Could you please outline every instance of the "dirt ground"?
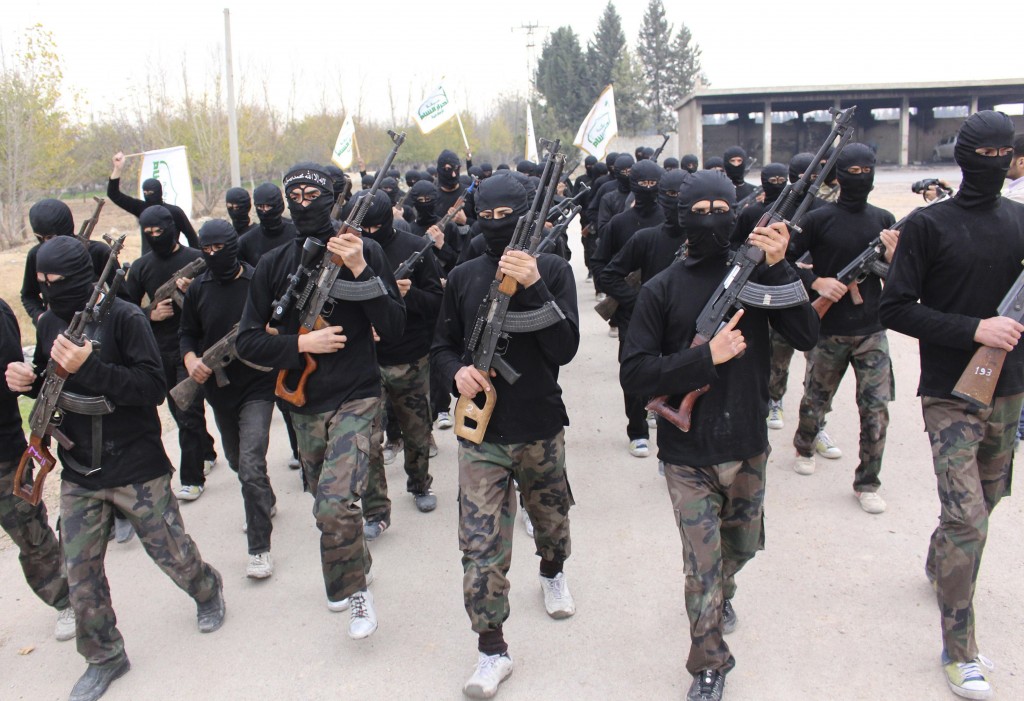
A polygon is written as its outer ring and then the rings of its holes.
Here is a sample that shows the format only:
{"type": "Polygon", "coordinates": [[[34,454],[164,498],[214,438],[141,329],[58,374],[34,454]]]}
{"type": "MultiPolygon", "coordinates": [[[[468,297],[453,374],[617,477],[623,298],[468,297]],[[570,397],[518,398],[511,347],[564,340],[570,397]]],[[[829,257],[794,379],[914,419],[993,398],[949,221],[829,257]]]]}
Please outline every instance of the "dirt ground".
{"type": "MultiPolygon", "coordinates": [[[[105,566],[133,671],[113,685],[104,699],[305,698],[458,699],[477,656],[462,604],[460,555],[457,540],[457,445],[450,431],[435,431],[441,452],[431,463],[438,511],[420,515],[402,489],[404,478],[399,460],[390,466],[393,527],[372,545],[379,630],[365,642],[346,637],[347,616],[326,611],[311,500],[287,466],[285,430],[276,414],[268,459],[279,508],[273,536],[276,574],[264,583],[246,579],[242,505],[236,477],[220,461],[201,500],[181,506],[186,525],[201,551],[224,575],[228,616],[223,629],[207,637],[196,632],[193,603],[151,564],[137,541],[109,547],[105,566]]],[[[792,444],[804,363],[796,354],[785,401],[787,428],[772,432],[766,503],[766,548],[739,575],[735,604],[740,626],[727,640],[739,662],[726,684],[726,699],[764,701],[952,700],[941,673],[938,610],[923,571],[928,539],[939,514],[929,448],[915,391],[919,371],[916,342],[890,333],[897,389],[881,478],[889,510],[878,517],[861,512],[850,488],[857,457],[858,421],[850,378],[841,387],[828,428],[845,453],[839,461],[818,460],[818,474],[806,478],[792,472],[792,444]]],[[[571,513],[573,550],[565,568],[578,606],[575,618],[553,622],[544,613],[537,578],[537,559],[519,523],[515,528],[516,553],[510,574],[512,614],[504,629],[517,670],[499,691],[499,699],[681,699],[690,681],[684,667],[688,643],[680,544],[663,478],[658,478],[655,459],[629,456],[615,359],[616,343],[592,308],[595,299],[574,240],[582,339],[577,358],[560,375],[572,426],[566,429],[568,465],[576,505],[571,513]]],[[[12,548],[0,556],[0,699],[63,699],[86,666],[72,643],[56,643],[52,636],[55,615],[25,585],[12,548]]],[[[994,513],[975,599],[980,649],[998,665],[992,679],[998,699],[1024,699],[1024,614],[1019,603],[1024,543],[1017,535],[1024,512],[1020,498],[1007,498],[994,513]]],[[[881,177],[872,199],[901,216],[918,202],[908,185],[926,173],[917,170],[881,177]]],[[[172,460],[178,459],[177,434],[169,429],[163,439],[172,460]]]]}

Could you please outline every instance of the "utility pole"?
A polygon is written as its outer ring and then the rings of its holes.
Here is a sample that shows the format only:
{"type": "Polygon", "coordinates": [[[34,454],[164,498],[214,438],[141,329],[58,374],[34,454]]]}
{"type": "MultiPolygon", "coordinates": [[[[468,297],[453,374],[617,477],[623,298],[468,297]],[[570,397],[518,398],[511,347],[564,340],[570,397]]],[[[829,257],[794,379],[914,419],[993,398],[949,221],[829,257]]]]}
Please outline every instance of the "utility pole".
{"type": "Polygon", "coordinates": [[[528,99],[532,98],[533,92],[533,87],[534,65],[536,61],[536,44],[534,36],[538,29],[545,29],[548,27],[539,25],[537,22],[528,22],[516,27],[512,27],[510,31],[523,31],[526,35],[526,53],[527,89],[528,99]]]}
{"type": "Polygon", "coordinates": [[[230,9],[224,8],[225,36],[226,76],[228,118],[229,146],[229,156],[232,188],[241,186],[238,135],[237,119],[234,88],[232,54],[230,24],[230,9]]]}

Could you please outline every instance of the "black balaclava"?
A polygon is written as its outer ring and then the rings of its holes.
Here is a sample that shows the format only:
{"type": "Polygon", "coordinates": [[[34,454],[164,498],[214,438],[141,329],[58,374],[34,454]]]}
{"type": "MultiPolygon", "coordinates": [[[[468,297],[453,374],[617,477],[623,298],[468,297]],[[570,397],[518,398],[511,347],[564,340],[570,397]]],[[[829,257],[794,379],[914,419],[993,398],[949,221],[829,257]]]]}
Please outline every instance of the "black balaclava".
{"type": "Polygon", "coordinates": [[[405,181],[408,187],[412,187],[417,182],[423,179],[421,173],[417,170],[408,170],[405,175],[405,181]]]}
{"type": "Polygon", "coordinates": [[[743,148],[737,146],[733,146],[726,149],[723,155],[723,163],[726,174],[735,185],[739,185],[743,183],[747,165],[746,161],[747,155],[743,148]],[[738,166],[730,164],[730,160],[735,157],[741,157],[744,161],[738,166]]]}
{"type": "Polygon", "coordinates": [[[173,253],[178,242],[179,232],[170,211],[162,205],[155,205],[144,210],[139,217],[139,224],[155,255],[161,258],[167,258],[173,253]],[[159,228],[163,231],[157,236],[146,235],[144,228],[159,228]]]}
{"type": "Polygon", "coordinates": [[[761,172],[761,183],[764,190],[764,204],[768,205],[772,203],[778,198],[785,186],[788,175],[788,167],[781,163],[774,162],[765,165],[761,172]],[[771,178],[782,178],[781,184],[774,184],[768,181],[771,178]]]}
{"type": "Polygon", "coordinates": [[[428,165],[426,168],[426,172],[428,176],[432,181],[437,179],[436,178],[438,170],[435,165],[428,165]]]}
{"type": "Polygon", "coordinates": [[[435,207],[439,194],[435,185],[429,180],[420,180],[414,184],[410,190],[409,198],[411,199],[417,215],[417,223],[423,226],[429,226],[440,220],[435,211],[435,207]],[[428,198],[424,203],[421,198],[428,198]]]}
{"type": "Polygon", "coordinates": [[[393,206],[396,204],[400,196],[398,183],[397,179],[390,177],[385,177],[382,181],[379,189],[387,195],[393,206]]]}
{"type": "Polygon", "coordinates": [[[509,165],[505,163],[501,163],[497,166],[496,171],[500,171],[505,170],[505,171],[510,170],[509,165]]]}
{"type": "Polygon", "coordinates": [[[516,171],[528,175],[535,175],[537,167],[535,163],[529,160],[523,159],[518,162],[516,166],[516,171]]]}
{"type": "Polygon", "coordinates": [[[334,231],[330,216],[333,205],[333,181],[323,167],[311,162],[303,162],[292,167],[283,178],[283,188],[286,194],[289,211],[293,222],[301,235],[307,237],[314,237],[324,242],[333,235],[334,231]],[[290,190],[298,186],[311,186],[320,190],[320,196],[304,207],[287,196],[290,190]]]}
{"type": "Polygon", "coordinates": [[[684,232],[679,222],[678,212],[679,206],[679,192],[691,176],[686,170],[677,169],[665,174],[659,182],[658,191],[658,203],[661,207],[665,218],[661,229],[672,238],[681,238],[684,232]]]}
{"type": "Polygon", "coordinates": [[[608,166],[602,162],[597,162],[593,167],[594,180],[609,174],[608,166]]]}
{"type": "Polygon", "coordinates": [[[633,167],[635,162],[633,157],[627,154],[622,154],[615,160],[615,177],[617,182],[618,190],[624,193],[628,193],[630,188],[630,183],[628,171],[633,167]]]}
{"type": "Polygon", "coordinates": [[[985,109],[969,116],[958,131],[956,144],[954,148],[954,159],[961,168],[963,179],[955,200],[961,207],[968,208],[994,205],[999,201],[1001,188],[1014,155],[1012,152],[1004,156],[987,157],[976,153],[975,149],[983,147],[1003,148],[1013,146],[1014,134],[1013,121],[1003,113],[985,109]]]}
{"type": "Polygon", "coordinates": [[[144,180],[142,188],[144,195],[145,202],[149,205],[163,204],[162,195],[162,184],[158,179],[152,178],[144,180]],[[148,192],[152,194],[144,194],[148,192]]]}
{"type": "Polygon", "coordinates": [[[229,282],[235,278],[239,270],[238,253],[238,236],[235,228],[226,221],[214,219],[204,223],[197,232],[199,241],[201,247],[223,244],[223,249],[211,254],[203,252],[203,258],[212,277],[217,281],[223,283],[229,282]]]}
{"type": "Polygon", "coordinates": [[[459,176],[459,182],[462,187],[467,188],[471,185],[473,181],[471,176],[467,174],[463,174],[459,176]]]}
{"type": "Polygon", "coordinates": [[[836,204],[853,211],[861,211],[866,204],[868,195],[873,188],[875,155],[871,148],[862,143],[850,143],[842,150],[837,161],[837,175],[840,186],[840,193],[836,204]],[[871,172],[854,175],[847,172],[847,168],[858,166],[866,168],[871,168],[871,172]]]}
{"type": "Polygon", "coordinates": [[[511,171],[508,175],[521,185],[526,192],[528,199],[531,203],[534,199],[540,182],[539,178],[520,172],[511,171]]]}
{"type": "Polygon", "coordinates": [[[663,165],[664,169],[667,171],[675,170],[680,168],[680,163],[678,159],[673,157],[669,157],[664,160],[663,165]]]}
{"type": "Polygon", "coordinates": [[[41,200],[33,205],[29,212],[29,221],[34,233],[39,237],[64,236],[75,236],[73,215],[68,205],[60,200],[50,198],[41,200]]]}
{"type": "Polygon", "coordinates": [[[478,217],[477,221],[486,242],[487,254],[494,258],[499,258],[509,244],[519,219],[529,211],[529,204],[526,190],[512,177],[492,177],[481,183],[475,192],[475,206],[478,217]],[[480,212],[500,207],[511,207],[513,212],[501,219],[486,219],[479,216],[480,212]]]}
{"type": "Polygon", "coordinates": [[[481,166],[473,166],[468,169],[468,174],[471,178],[483,179],[483,170],[481,166]]]}
{"type": "Polygon", "coordinates": [[[724,160],[720,157],[711,157],[705,161],[704,170],[714,170],[718,169],[724,172],[724,160]]]}
{"type": "Polygon", "coordinates": [[[492,164],[487,162],[484,162],[479,166],[481,171],[480,178],[482,180],[489,178],[493,174],[494,170],[492,164]]]}
{"type": "MultiPolygon", "coordinates": [[[[366,237],[376,241],[382,246],[388,245],[394,236],[392,203],[387,194],[378,190],[363,219],[362,226],[366,237]],[[369,233],[368,227],[379,227],[375,233],[369,233]]],[[[351,205],[356,207],[360,201],[369,196],[368,192],[357,194],[353,199],[351,205]]]]}
{"type": "Polygon", "coordinates": [[[699,160],[695,154],[685,154],[681,160],[681,168],[693,174],[699,169],[699,160]]]}
{"type": "Polygon", "coordinates": [[[232,187],[227,192],[225,198],[226,205],[237,205],[236,209],[228,207],[227,212],[235,231],[240,234],[245,232],[250,226],[250,212],[252,204],[248,191],[240,187],[232,187]]]}
{"type": "Polygon", "coordinates": [[[278,186],[268,182],[257,186],[253,193],[253,199],[257,209],[257,216],[265,233],[272,236],[283,230],[283,223],[284,201],[278,186]],[[271,209],[264,212],[258,208],[262,205],[270,205],[271,209]]]}
{"type": "Polygon", "coordinates": [[[361,189],[366,190],[370,189],[375,181],[375,175],[368,174],[361,176],[361,189]]]}
{"type": "MultiPolygon", "coordinates": [[[[811,164],[814,158],[814,154],[807,152],[802,152],[794,155],[789,162],[788,173],[789,181],[794,184],[803,174],[811,164]]],[[[812,180],[816,179],[816,175],[812,180]]]]}
{"type": "Polygon", "coordinates": [[[609,172],[614,174],[615,162],[620,154],[616,152],[611,152],[606,155],[605,160],[605,164],[608,168],[609,172]]]}
{"type": "Polygon", "coordinates": [[[652,212],[657,205],[658,191],[657,183],[661,180],[665,173],[663,169],[651,160],[645,158],[632,166],[629,176],[630,189],[634,196],[634,207],[639,211],[645,214],[652,212]],[[639,183],[643,181],[654,181],[655,185],[651,187],[641,187],[639,183]]]}
{"type": "Polygon", "coordinates": [[[442,151],[437,160],[437,178],[439,187],[450,190],[456,187],[459,183],[460,166],[461,166],[458,156],[452,151],[447,149],[442,151]]]}
{"type": "Polygon", "coordinates": [[[387,172],[385,176],[393,178],[397,181],[400,176],[400,174],[397,168],[390,168],[387,172]]]}
{"type": "Polygon", "coordinates": [[[598,161],[596,157],[592,155],[590,155],[585,158],[584,162],[584,166],[586,174],[591,178],[591,183],[596,177],[594,173],[594,168],[598,161]]]}
{"type": "Polygon", "coordinates": [[[645,159],[645,149],[642,145],[635,148],[634,153],[635,162],[639,162],[645,159]]]}
{"type": "Polygon", "coordinates": [[[343,171],[338,167],[332,164],[328,164],[324,169],[330,177],[332,184],[333,199],[336,201],[345,192],[347,179],[343,171]]]}
{"type": "Polygon", "coordinates": [[[730,249],[730,236],[734,227],[736,196],[735,186],[725,174],[714,171],[702,171],[691,176],[686,182],[680,192],[678,214],[679,222],[687,238],[687,261],[690,266],[705,261],[723,262],[728,256],[730,249]],[[701,215],[690,212],[694,204],[704,200],[721,200],[728,203],[730,211],[726,213],[701,215]]]}
{"type": "Polygon", "coordinates": [[[655,149],[648,146],[643,148],[643,159],[652,159],[654,155],[655,149]]]}
{"type": "Polygon", "coordinates": [[[63,275],[64,279],[54,283],[40,282],[40,290],[50,310],[65,322],[70,322],[75,313],[84,309],[94,286],[93,269],[90,258],[84,246],[77,240],[69,236],[58,236],[40,245],[36,259],[36,269],[38,273],[63,275]]]}

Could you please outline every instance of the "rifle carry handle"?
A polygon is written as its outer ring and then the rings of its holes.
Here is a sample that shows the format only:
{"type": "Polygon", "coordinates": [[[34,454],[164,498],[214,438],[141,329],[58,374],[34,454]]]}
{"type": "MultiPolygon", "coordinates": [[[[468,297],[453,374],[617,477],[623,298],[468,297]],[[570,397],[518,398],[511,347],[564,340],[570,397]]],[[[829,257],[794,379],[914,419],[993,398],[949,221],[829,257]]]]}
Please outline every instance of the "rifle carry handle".
{"type": "Polygon", "coordinates": [[[476,404],[475,398],[471,399],[461,395],[456,404],[454,434],[459,437],[478,445],[482,442],[496,403],[496,392],[492,383],[491,392],[484,392],[484,404],[482,408],[476,404]]]}
{"type": "MultiPolygon", "coordinates": [[[[668,396],[664,395],[655,397],[646,405],[645,409],[653,412],[665,419],[684,432],[689,432],[692,424],[692,415],[697,399],[710,390],[711,385],[706,385],[686,394],[677,409],[672,407],[668,400],[668,396]]],[[[691,343],[690,348],[706,344],[709,341],[698,334],[691,343]]]]}
{"type": "Polygon", "coordinates": [[[1007,351],[982,345],[975,353],[951,393],[952,395],[985,409],[992,405],[995,388],[1002,370],[1007,351]]]}
{"type": "MultiPolygon", "coordinates": [[[[318,365],[312,353],[302,353],[306,363],[293,390],[288,387],[287,379],[290,372],[287,368],[279,371],[275,387],[275,396],[280,398],[298,407],[304,406],[307,401],[305,391],[308,379],[316,370],[318,365]]],[[[317,317],[314,326],[314,330],[319,330],[327,326],[321,317],[317,317]]],[[[300,326],[298,333],[300,337],[311,332],[304,326],[300,326]]]]}
{"type": "Polygon", "coordinates": [[[41,502],[43,494],[43,487],[46,476],[55,467],[55,459],[39,437],[32,436],[29,443],[20,460],[14,476],[13,487],[13,494],[34,506],[41,502]],[[34,462],[38,462],[39,469],[33,477],[31,468],[34,462]],[[26,477],[30,479],[30,483],[26,483],[26,477]]]}

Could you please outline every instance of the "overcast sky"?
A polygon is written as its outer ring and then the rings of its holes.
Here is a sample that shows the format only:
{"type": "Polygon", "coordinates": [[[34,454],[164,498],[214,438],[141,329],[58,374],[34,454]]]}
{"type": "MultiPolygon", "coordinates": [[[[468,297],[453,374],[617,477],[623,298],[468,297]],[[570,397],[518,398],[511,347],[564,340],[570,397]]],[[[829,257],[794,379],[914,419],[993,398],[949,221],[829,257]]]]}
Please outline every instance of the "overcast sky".
{"type": "MultiPolygon", "coordinates": [[[[8,55],[25,27],[39,23],[52,32],[64,60],[66,81],[88,99],[88,110],[96,115],[125,108],[133,91],[144,92],[146,73],[163,74],[170,94],[180,96],[184,66],[196,91],[223,61],[223,6],[231,9],[236,84],[252,95],[266,84],[272,101],[283,110],[291,107],[299,114],[316,111],[321,103],[390,121],[389,81],[399,122],[441,76],[458,101],[471,111],[484,112],[499,94],[525,94],[527,86],[527,36],[519,25],[537,22],[535,54],[539,55],[545,33],[570,24],[585,48],[607,0],[530,0],[458,2],[264,2],[155,2],[112,0],[94,3],[43,0],[4,3],[0,39],[8,55]]],[[[685,21],[703,51],[703,69],[715,88],[1024,78],[1019,49],[1011,52],[1020,20],[1019,7],[1009,0],[963,2],[890,0],[774,2],[667,0],[668,19],[676,26],[685,21]],[[806,61],[821,50],[821,60],[806,61]]],[[[620,0],[616,3],[630,46],[635,46],[646,0],[620,0]]]]}

